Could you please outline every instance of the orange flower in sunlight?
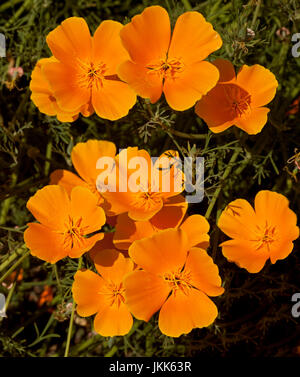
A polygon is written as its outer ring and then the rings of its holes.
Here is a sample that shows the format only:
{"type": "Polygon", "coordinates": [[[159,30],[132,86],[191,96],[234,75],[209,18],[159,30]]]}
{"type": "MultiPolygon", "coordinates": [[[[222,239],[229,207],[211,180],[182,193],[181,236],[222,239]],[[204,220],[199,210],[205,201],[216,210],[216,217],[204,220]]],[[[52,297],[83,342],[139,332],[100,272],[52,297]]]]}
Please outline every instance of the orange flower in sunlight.
{"type": "Polygon", "coordinates": [[[100,230],[105,223],[105,215],[103,209],[97,206],[97,198],[86,188],[80,187],[76,187],[71,191],[70,198],[63,187],[56,185],[48,185],[35,193],[27,202],[27,207],[40,223],[29,223],[24,235],[24,240],[32,255],[50,263],[55,263],[59,260],[67,256],[74,258],[78,258],[85,252],[91,249],[98,240],[103,238],[103,233],[98,233],[89,237],[89,235],[100,230]]]}
{"type": "Polygon", "coordinates": [[[51,286],[46,285],[44,288],[43,292],[41,294],[38,302],[38,306],[40,307],[44,305],[46,303],[50,303],[53,299],[53,291],[51,287],[51,286]]]}
{"type": "Polygon", "coordinates": [[[76,112],[83,107],[93,108],[99,117],[111,120],[115,120],[127,115],[129,110],[136,103],[136,96],[132,89],[125,83],[119,80],[117,73],[117,66],[128,59],[128,55],[121,42],[119,34],[124,25],[117,22],[108,20],[101,22],[92,38],[88,26],[83,18],[72,17],[63,21],[61,25],[48,34],[46,41],[53,55],[58,61],[45,63],[42,70],[51,87],[59,108],[67,112],[76,112]]]}
{"type": "MultiPolygon", "coordinates": [[[[40,59],[32,72],[30,85],[31,95],[31,99],[41,112],[47,115],[52,116],[57,116],[57,119],[62,122],[72,122],[77,119],[79,114],[79,110],[77,111],[70,112],[62,110],[57,103],[52,89],[43,72],[43,66],[48,63],[58,61],[52,57],[50,58],[40,59]]],[[[83,107],[81,110],[87,117],[91,113],[86,113],[83,107]]]]}
{"type": "Polygon", "coordinates": [[[98,204],[99,205],[103,204],[103,199],[98,191],[96,187],[96,180],[101,170],[96,168],[97,161],[101,157],[110,157],[114,158],[116,153],[116,147],[114,143],[102,140],[89,140],[86,142],[76,144],[72,150],[71,155],[72,164],[80,177],[69,171],[61,169],[55,170],[50,176],[50,184],[58,184],[64,187],[70,195],[72,189],[77,186],[87,187],[93,193],[97,196],[98,204]]]}
{"type": "Polygon", "coordinates": [[[216,85],[219,75],[218,71],[210,62],[202,61],[222,46],[222,41],[219,35],[199,12],[186,12],[178,18],[171,38],[170,20],[166,10],[159,6],[150,6],[139,15],[132,18],[131,22],[124,26],[120,33],[122,41],[129,54],[131,59],[121,64],[118,70],[119,77],[129,84],[141,97],[149,98],[152,103],[158,101],[163,92],[168,103],[171,108],[182,111],[191,107],[205,94],[216,85]]]}
{"type": "Polygon", "coordinates": [[[129,249],[129,255],[138,266],[142,268],[127,275],[124,280],[126,302],[132,314],[139,319],[148,321],[154,313],[160,310],[158,324],[162,333],[168,336],[175,337],[188,333],[194,328],[206,327],[213,323],[218,314],[217,306],[207,296],[219,296],[224,292],[218,272],[218,268],[213,262],[204,249],[190,247],[187,234],[181,229],[167,229],[155,234],[151,237],[134,242],[129,249]]]}
{"type": "Polygon", "coordinates": [[[97,271],[100,275],[88,270],[76,272],[72,289],[74,299],[77,304],[77,313],[83,317],[87,317],[97,313],[94,320],[94,330],[103,336],[121,336],[127,334],[131,329],[133,322],[132,316],[125,302],[124,295],[125,290],[123,284],[124,277],[133,270],[133,263],[129,258],[125,258],[121,253],[114,249],[104,250],[100,248],[93,258],[97,271]]]}
{"type": "Polygon", "coordinates": [[[267,69],[260,65],[256,64],[252,66],[243,65],[236,77],[233,65],[229,61],[222,59],[217,59],[212,63],[219,69],[220,75],[218,84],[205,96],[197,103],[195,108],[196,114],[206,122],[211,131],[216,133],[221,132],[234,125],[243,130],[249,134],[256,134],[260,132],[267,121],[267,115],[270,110],[264,106],[274,98],[278,84],[274,74],[267,69]]]}
{"type": "Polygon", "coordinates": [[[164,221],[165,216],[170,216],[174,206],[178,208],[177,216],[182,217],[182,208],[185,208],[185,198],[179,193],[183,191],[183,174],[178,165],[178,153],[174,151],[166,151],[153,163],[147,150],[140,150],[136,147],[130,147],[121,151],[116,157],[113,167],[104,174],[99,175],[97,181],[97,188],[105,200],[103,207],[108,216],[114,216],[128,212],[128,216],[132,219],[141,221],[148,220],[152,217],[157,214],[157,221],[164,221]],[[169,211],[163,207],[169,205],[169,211]]]}
{"type": "Polygon", "coordinates": [[[172,204],[165,204],[162,211],[147,221],[134,221],[126,214],[122,214],[117,217],[117,222],[113,236],[113,242],[116,248],[123,250],[128,250],[130,246],[134,241],[149,237],[162,230],[170,228],[179,228],[183,230],[187,233],[190,247],[196,246],[206,250],[209,244],[209,237],[208,233],[209,229],[209,224],[203,216],[199,215],[193,215],[185,218],[183,222],[182,221],[187,209],[187,202],[183,208],[181,201],[179,203],[180,206],[172,204]]]}
{"type": "Polygon", "coordinates": [[[227,235],[233,239],[226,241],[221,244],[223,254],[230,262],[234,262],[240,267],[244,268],[251,273],[257,273],[262,269],[269,258],[273,264],[278,260],[286,258],[293,250],[293,241],[299,237],[299,228],[296,226],[297,222],[297,216],[289,207],[289,203],[286,197],[275,192],[264,190],[256,194],[254,208],[244,199],[238,199],[228,204],[218,220],[218,227],[227,235]]]}

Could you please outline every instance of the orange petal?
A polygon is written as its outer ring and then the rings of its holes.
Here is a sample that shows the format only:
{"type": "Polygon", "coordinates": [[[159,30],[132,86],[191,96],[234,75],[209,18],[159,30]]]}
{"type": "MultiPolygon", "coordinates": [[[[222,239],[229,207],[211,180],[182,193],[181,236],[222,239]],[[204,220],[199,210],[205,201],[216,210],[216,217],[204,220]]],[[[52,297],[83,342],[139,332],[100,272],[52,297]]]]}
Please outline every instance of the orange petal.
{"type": "Polygon", "coordinates": [[[135,263],[147,271],[162,276],[168,273],[180,270],[183,266],[186,260],[187,255],[188,243],[186,234],[179,229],[168,229],[159,232],[148,238],[146,238],[134,242],[129,249],[129,254],[135,263]]]}
{"type": "Polygon", "coordinates": [[[166,78],[163,89],[167,102],[172,109],[180,111],[186,110],[193,106],[198,100],[216,85],[219,78],[219,70],[209,62],[203,61],[184,67],[183,71],[174,79],[166,78]]]}
{"type": "Polygon", "coordinates": [[[133,319],[131,314],[125,304],[121,303],[119,306],[115,304],[106,308],[97,314],[94,320],[94,328],[96,332],[105,337],[122,336],[126,335],[130,330],[133,324],[133,319]]]}
{"type": "Polygon", "coordinates": [[[63,242],[64,238],[63,235],[58,233],[51,230],[47,227],[41,224],[35,223],[29,223],[28,227],[24,233],[24,240],[26,245],[30,251],[32,255],[37,257],[40,259],[53,264],[67,256],[67,252],[63,249],[63,242]]]}
{"type": "Polygon", "coordinates": [[[79,112],[81,107],[85,105],[89,102],[90,98],[90,90],[88,87],[84,88],[84,87],[78,85],[78,71],[75,66],[70,66],[63,64],[60,62],[55,62],[51,63],[43,64],[43,72],[46,78],[49,82],[55,98],[60,109],[61,109],[67,112],[77,111],[79,112]]]}
{"type": "Polygon", "coordinates": [[[161,96],[163,88],[163,80],[159,75],[154,73],[150,70],[139,64],[134,63],[128,60],[121,64],[118,69],[118,73],[119,77],[129,85],[140,97],[145,98],[149,98],[152,104],[153,103],[157,102],[161,96]]]}
{"type": "Polygon", "coordinates": [[[71,258],[77,258],[81,257],[84,253],[89,251],[96,243],[97,242],[103,238],[104,234],[102,233],[98,233],[94,235],[87,237],[82,237],[74,239],[72,247],[68,245],[69,246],[64,246],[68,256],[71,258]]]}
{"type": "Polygon", "coordinates": [[[100,117],[106,119],[112,120],[116,120],[121,118],[127,115],[129,111],[134,105],[136,101],[136,95],[132,89],[126,83],[116,80],[103,80],[103,87],[94,87],[92,93],[92,103],[96,113],[100,117]]]}
{"type": "Polygon", "coordinates": [[[41,189],[36,192],[28,201],[26,205],[28,209],[40,223],[54,230],[60,230],[64,229],[64,225],[69,216],[70,206],[70,200],[66,191],[63,187],[56,185],[48,185],[41,189]]]}
{"type": "Polygon", "coordinates": [[[117,285],[121,284],[124,276],[133,270],[133,263],[129,258],[125,258],[122,253],[114,249],[98,249],[98,252],[94,254],[93,260],[96,268],[99,274],[108,282],[112,282],[117,285]]]}
{"type": "Polygon", "coordinates": [[[258,250],[253,242],[246,240],[238,239],[223,242],[220,246],[222,247],[222,252],[229,262],[235,262],[239,267],[244,268],[251,273],[256,273],[260,271],[264,267],[265,263],[269,257],[268,253],[262,249],[258,250]]]}
{"type": "Polygon", "coordinates": [[[124,26],[120,33],[121,39],[131,58],[135,62],[145,66],[150,63],[157,60],[165,59],[169,47],[171,30],[169,17],[167,11],[163,8],[159,6],[151,6],[147,8],[140,14],[132,18],[131,22],[124,26]]]}
{"type": "Polygon", "coordinates": [[[206,122],[211,131],[216,133],[221,132],[225,130],[234,124],[235,117],[233,115],[226,99],[226,89],[225,85],[217,84],[208,94],[201,98],[199,102],[196,103],[195,110],[196,114],[206,122]],[[216,108],[216,103],[218,105],[216,108]]]}
{"type": "Polygon", "coordinates": [[[80,186],[76,186],[78,187],[73,188],[71,194],[71,215],[74,221],[81,219],[80,225],[85,231],[84,235],[100,230],[103,225],[105,224],[106,220],[105,214],[103,209],[98,206],[98,202],[97,197],[88,189],[80,186]]]}
{"type": "Polygon", "coordinates": [[[109,232],[111,233],[105,233],[103,239],[98,241],[97,242],[89,252],[89,255],[92,260],[94,260],[94,258],[99,252],[101,250],[109,249],[113,249],[114,247],[113,240],[114,232],[109,232]]]}
{"type": "MultiPolygon", "coordinates": [[[[130,218],[127,213],[119,215],[117,219],[116,229],[113,237],[113,241],[116,248],[123,250],[127,250],[134,241],[147,237],[149,237],[156,231],[152,224],[148,221],[135,221],[130,218]]],[[[156,214],[151,220],[157,216],[156,214]]]]}
{"type": "Polygon", "coordinates": [[[178,226],[181,222],[185,215],[187,210],[188,204],[185,199],[181,194],[176,196],[172,197],[165,200],[162,209],[158,212],[149,220],[152,225],[156,228],[161,229],[174,228],[178,226]]]}
{"type": "Polygon", "coordinates": [[[222,46],[222,41],[219,35],[200,13],[196,12],[187,12],[179,16],[177,19],[173,33],[168,55],[169,58],[182,58],[184,64],[191,64],[205,59],[209,55],[218,49],[222,46]]]}
{"type": "Polygon", "coordinates": [[[260,65],[256,64],[252,66],[243,65],[243,66],[237,75],[237,84],[241,86],[247,90],[251,95],[251,105],[254,107],[259,107],[263,106],[267,104],[274,98],[278,84],[275,76],[272,72],[260,65]]]}
{"type": "Polygon", "coordinates": [[[70,195],[73,188],[77,186],[81,186],[85,187],[86,183],[78,177],[78,176],[71,172],[63,169],[57,169],[50,174],[50,185],[59,185],[63,187],[64,187],[68,194],[69,195],[70,195]]]}
{"type": "Polygon", "coordinates": [[[224,288],[221,287],[221,279],[219,275],[219,270],[217,265],[213,261],[211,257],[207,254],[205,250],[198,248],[192,248],[189,252],[186,263],[184,271],[189,272],[190,274],[190,281],[192,285],[205,293],[209,296],[219,296],[224,292],[224,288]]]}
{"type": "Polygon", "coordinates": [[[106,67],[105,75],[113,75],[117,73],[117,67],[123,62],[130,58],[122,43],[120,37],[120,32],[124,26],[120,23],[115,21],[109,20],[104,20],[99,26],[96,30],[93,37],[93,62],[105,63],[106,67]]]}
{"type": "Polygon", "coordinates": [[[76,310],[79,315],[85,317],[90,316],[94,314],[105,307],[109,306],[109,300],[104,297],[105,296],[99,294],[105,283],[103,279],[95,273],[89,270],[83,271],[77,271],[74,277],[74,282],[72,286],[72,293],[77,306],[76,310]]]}
{"type": "Polygon", "coordinates": [[[256,230],[257,218],[255,214],[254,210],[250,204],[246,200],[242,199],[238,199],[229,203],[225,209],[221,214],[218,220],[218,227],[227,235],[232,238],[235,238],[249,240],[256,238],[256,230]]]}
{"type": "Polygon", "coordinates": [[[68,113],[61,110],[58,110],[57,115],[57,119],[61,122],[73,122],[78,119],[79,115],[76,111],[76,114],[72,113],[68,113]]]}
{"type": "Polygon", "coordinates": [[[98,159],[102,157],[109,157],[114,158],[116,153],[116,147],[114,143],[109,141],[101,140],[87,140],[89,141],[76,144],[71,153],[71,157],[73,165],[80,176],[93,187],[93,190],[97,191],[96,186],[96,181],[97,177],[100,172],[96,167],[98,159]]]}
{"type": "Polygon", "coordinates": [[[78,59],[85,60],[91,58],[92,39],[90,35],[89,29],[87,24],[83,18],[75,17],[70,17],[62,22],[61,25],[48,34],[46,41],[54,56],[59,60],[67,64],[71,65],[78,59]]]}
{"type": "Polygon", "coordinates": [[[189,246],[189,248],[200,244],[202,248],[207,248],[209,244],[209,237],[208,233],[210,226],[206,219],[200,215],[193,215],[188,217],[187,217],[180,227],[180,229],[184,231],[187,235],[189,246]]]}
{"type": "Polygon", "coordinates": [[[194,328],[199,328],[206,327],[213,323],[217,316],[218,312],[216,305],[202,292],[195,289],[191,288],[187,294],[185,294],[180,290],[175,291],[177,292],[171,294],[171,295],[163,305],[160,311],[158,324],[161,331],[164,334],[171,337],[177,337],[183,334],[187,334],[194,328]]]}
{"type": "MultiPolygon", "coordinates": [[[[276,263],[276,261],[284,259],[293,251],[294,246],[293,242],[286,240],[282,241],[284,242],[274,242],[274,246],[273,244],[271,244],[270,249],[270,259],[272,264],[276,263]]],[[[298,234],[297,239],[299,236],[299,228],[297,228],[298,230],[298,234]]]]}
{"type": "Polygon", "coordinates": [[[215,60],[211,63],[214,65],[218,68],[220,76],[219,79],[219,83],[226,82],[230,82],[236,79],[236,76],[234,67],[231,62],[225,59],[222,59],[220,58],[215,60]]]}
{"type": "MultiPolygon", "coordinates": [[[[299,237],[299,229],[297,226],[297,216],[289,207],[289,200],[284,196],[275,192],[267,190],[262,190],[255,196],[255,211],[258,219],[257,223],[262,229],[266,224],[269,226],[275,227],[275,237],[280,243],[286,241],[293,241],[299,237]]],[[[271,250],[273,250],[272,243],[271,245],[271,250]]]]}
{"type": "Polygon", "coordinates": [[[154,313],[159,310],[170,292],[170,287],[163,279],[145,271],[135,270],[124,278],[125,294],[126,304],[133,315],[138,319],[148,321],[154,313]]]}
{"type": "Polygon", "coordinates": [[[267,122],[268,119],[267,114],[271,111],[267,108],[263,107],[259,108],[253,108],[249,115],[245,115],[245,116],[241,118],[237,118],[235,121],[235,125],[251,135],[259,133],[267,122]]]}

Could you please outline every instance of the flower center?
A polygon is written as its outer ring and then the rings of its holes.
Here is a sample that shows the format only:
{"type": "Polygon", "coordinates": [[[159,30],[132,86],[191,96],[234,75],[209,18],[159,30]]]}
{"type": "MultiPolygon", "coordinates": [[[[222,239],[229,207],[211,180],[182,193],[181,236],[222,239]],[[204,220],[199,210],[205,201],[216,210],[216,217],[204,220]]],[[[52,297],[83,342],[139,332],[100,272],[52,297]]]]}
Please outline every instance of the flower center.
{"type": "Polygon", "coordinates": [[[148,73],[151,74],[157,74],[163,79],[173,79],[177,78],[179,74],[183,71],[184,66],[182,62],[178,59],[167,59],[163,60],[161,59],[160,61],[149,64],[146,68],[148,69],[148,73]]]}
{"type": "Polygon", "coordinates": [[[162,199],[161,196],[162,195],[158,192],[154,192],[148,191],[146,192],[140,192],[136,193],[134,202],[131,204],[135,207],[142,208],[147,211],[148,211],[158,206],[162,199]]]}
{"type": "Polygon", "coordinates": [[[110,304],[111,306],[115,304],[116,304],[118,308],[122,302],[123,304],[125,301],[124,295],[125,291],[125,288],[123,287],[123,283],[121,283],[118,285],[115,284],[111,282],[112,283],[108,283],[106,286],[107,291],[103,292],[103,291],[98,293],[101,294],[103,294],[107,296],[110,301],[110,304]]]}
{"type": "Polygon", "coordinates": [[[81,216],[78,220],[75,220],[70,217],[67,223],[65,224],[66,230],[63,234],[64,234],[64,248],[71,249],[77,245],[82,243],[84,232],[84,228],[81,226],[82,218],[81,216]]]}
{"type": "Polygon", "coordinates": [[[103,81],[105,78],[105,73],[107,69],[105,64],[103,63],[93,64],[95,63],[88,63],[80,61],[79,62],[79,67],[80,67],[78,75],[78,85],[82,88],[86,88],[90,89],[94,87],[98,89],[103,87],[103,81]]]}
{"type": "Polygon", "coordinates": [[[248,114],[251,110],[250,106],[251,102],[251,95],[246,91],[242,88],[237,85],[233,84],[223,84],[224,92],[225,90],[225,95],[227,99],[229,110],[234,118],[237,117],[242,117],[244,114],[248,114]]]}
{"type": "Polygon", "coordinates": [[[256,250],[258,250],[265,246],[267,247],[268,251],[270,250],[270,246],[275,240],[276,242],[276,231],[275,227],[270,226],[266,223],[265,227],[263,229],[260,227],[258,227],[258,230],[259,234],[258,238],[254,240],[257,243],[256,250]]]}
{"type": "Polygon", "coordinates": [[[168,273],[163,276],[163,278],[169,285],[172,290],[176,295],[176,291],[181,290],[184,294],[188,294],[189,289],[193,287],[190,281],[191,279],[190,273],[189,273],[185,271],[178,271],[176,272],[168,273]]]}

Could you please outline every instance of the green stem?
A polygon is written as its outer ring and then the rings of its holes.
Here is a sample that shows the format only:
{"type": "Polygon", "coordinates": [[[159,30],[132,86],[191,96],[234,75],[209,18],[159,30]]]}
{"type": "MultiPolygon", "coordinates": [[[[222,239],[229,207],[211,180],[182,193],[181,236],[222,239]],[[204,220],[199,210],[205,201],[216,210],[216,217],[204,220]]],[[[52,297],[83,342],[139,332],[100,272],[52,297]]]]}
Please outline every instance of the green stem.
{"type": "Polygon", "coordinates": [[[18,249],[7,258],[0,266],[0,272],[2,271],[19,256],[23,254],[23,251],[25,247],[24,244],[22,247],[18,249]]]}
{"type": "Polygon", "coordinates": [[[236,160],[241,150],[240,148],[237,148],[233,154],[227,166],[221,179],[220,185],[219,186],[216,190],[214,194],[207,210],[205,214],[205,218],[207,219],[209,218],[211,213],[218,198],[222,188],[222,184],[226,179],[229,175],[236,160]]]}
{"type": "Polygon", "coordinates": [[[46,156],[44,170],[44,175],[47,177],[49,175],[50,165],[52,153],[52,143],[50,140],[47,145],[46,152],[46,156]]]}
{"type": "Polygon", "coordinates": [[[254,27],[257,19],[261,4],[261,0],[257,0],[257,2],[253,17],[251,25],[250,29],[251,27],[252,31],[254,27]]]}
{"type": "Polygon", "coordinates": [[[55,274],[56,280],[58,286],[58,290],[61,297],[62,295],[62,288],[58,273],[57,265],[55,264],[54,263],[53,268],[55,274]]]}
{"type": "MultiPolygon", "coordinates": [[[[12,201],[13,197],[9,197],[3,201],[0,218],[0,225],[1,225],[5,224],[7,215],[9,210],[10,205],[12,201]]],[[[14,172],[11,177],[11,183],[10,188],[12,189],[15,185],[17,181],[17,174],[14,172]]]]}
{"type": "Polygon", "coordinates": [[[28,0],[23,3],[23,4],[14,14],[6,23],[4,27],[5,28],[7,28],[13,24],[26,9],[29,8],[30,3],[31,5],[31,0],[28,0]]]}
{"type": "Polygon", "coordinates": [[[192,7],[189,1],[190,0],[182,0],[182,3],[187,11],[193,10],[192,9],[192,7]]]}
{"type": "Polygon", "coordinates": [[[10,269],[0,278],[0,284],[17,268],[30,253],[30,251],[26,252],[10,269]]]}
{"type": "MultiPolygon", "coordinates": [[[[68,357],[70,346],[71,337],[72,333],[74,319],[75,307],[75,302],[73,297],[72,302],[72,310],[69,325],[67,338],[65,352],[64,357],[68,357]]],[[[78,266],[77,271],[81,268],[82,262],[82,257],[80,257],[78,262],[78,266]]]]}

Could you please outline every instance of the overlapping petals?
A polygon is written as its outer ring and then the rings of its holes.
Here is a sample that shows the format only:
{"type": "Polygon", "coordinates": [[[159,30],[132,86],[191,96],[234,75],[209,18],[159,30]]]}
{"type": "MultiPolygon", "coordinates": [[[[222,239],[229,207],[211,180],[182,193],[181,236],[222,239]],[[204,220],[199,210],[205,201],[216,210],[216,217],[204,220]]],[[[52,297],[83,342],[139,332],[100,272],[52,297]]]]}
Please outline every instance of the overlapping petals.
{"type": "Polygon", "coordinates": [[[210,63],[203,61],[210,54],[221,47],[222,41],[218,33],[213,30],[212,25],[208,23],[199,12],[187,12],[181,15],[177,20],[172,36],[171,31],[169,16],[166,10],[159,6],[152,6],[145,9],[141,14],[134,17],[129,24],[125,25],[120,34],[123,43],[129,54],[131,59],[121,64],[118,70],[119,76],[133,88],[140,97],[149,98],[153,104],[164,94],[167,102],[173,109],[182,111],[191,107],[216,84],[219,76],[218,70],[210,63]]]}
{"type": "Polygon", "coordinates": [[[221,132],[234,125],[240,128],[249,134],[255,134],[259,133],[267,122],[267,116],[269,109],[265,107],[275,96],[278,83],[273,73],[260,65],[256,64],[252,66],[243,65],[236,77],[233,65],[229,61],[222,59],[217,59],[212,63],[220,70],[220,76],[218,84],[205,96],[196,104],[195,110],[198,116],[204,119],[211,131],[216,133],[221,132]]]}
{"type": "Polygon", "coordinates": [[[217,296],[222,294],[224,290],[221,286],[221,280],[218,272],[218,268],[203,249],[190,247],[187,233],[181,229],[168,229],[159,232],[150,237],[134,242],[129,249],[129,255],[140,268],[127,275],[124,281],[126,291],[125,295],[127,304],[134,317],[148,321],[154,313],[160,310],[159,317],[159,325],[161,332],[169,336],[176,337],[188,333],[194,328],[208,326],[214,321],[218,313],[217,307],[208,296],[217,296]]]}
{"type": "Polygon", "coordinates": [[[103,239],[103,233],[99,232],[101,228],[105,223],[105,215],[103,209],[97,206],[97,200],[93,194],[86,188],[80,187],[75,187],[71,192],[70,197],[64,187],[53,185],[49,185],[38,191],[35,195],[28,200],[27,207],[39,223],[29,223],[24,235],[24,239],[27,246],[30,250],[31,254],[47,262],[54,263],[67,256],[77,258],[93,247],[97,240],[103,239]],[[95,232],[99,233],[92,235],[95,232]]]}
{"type": "Polygon", "coordinates": [[[238,199],[228,204],[218,220],[218,225],[220,229],[232,239],[224,242],[221,245],[223,254],[228,260],[236,263],[239,267],[243,267],[252,273],[258,273],[263,267],[269,258],[273,264],[278,260],[286,258],[293,251],[293,241],[299,237],[299,229],[297,226],[297,216],[289,207],[289,203],[286,197],[275,192],[264,190],[256,194],[254,209],[245,199],[238,199]]]}

